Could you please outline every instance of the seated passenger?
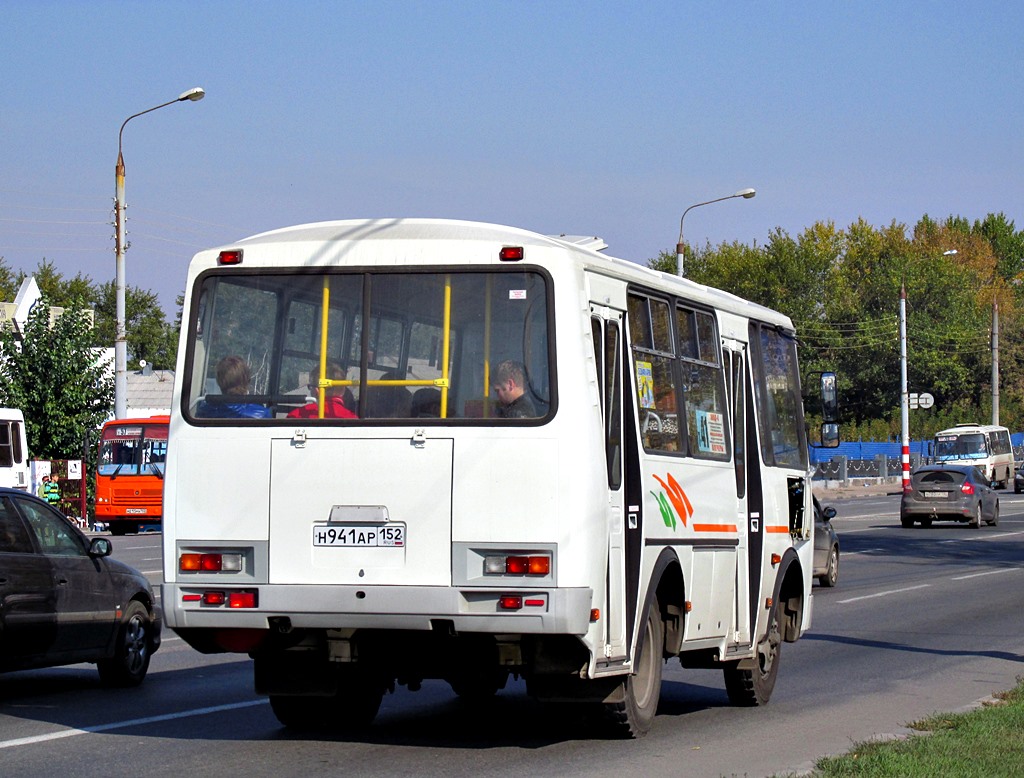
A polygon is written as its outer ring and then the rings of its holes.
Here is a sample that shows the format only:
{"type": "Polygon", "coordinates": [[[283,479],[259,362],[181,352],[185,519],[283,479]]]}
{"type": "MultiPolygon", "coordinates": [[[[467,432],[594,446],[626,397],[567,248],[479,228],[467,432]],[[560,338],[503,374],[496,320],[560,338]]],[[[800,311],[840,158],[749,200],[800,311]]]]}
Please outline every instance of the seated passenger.
{"type": "MultiPolygon", "coordinates": [[[[367,395],[363,408],[366,418],[406,418],[410,416],[411,408],[411,394],[405,386],[372,386],[367,388],[367,395]]],[[[405,380],[406,376],[401,371],[395,370],[387,372],[380,376],[380,380],[391,381],[405,380]]]]}
{"type": "Polygon", "coordinates": [[[440,390],[430,387],[424,387],[419,389],[413,394],[411,404],[411,416],[418,418],[436,418],[440,417],[441,402],[441,394],[440,390]]]}
{"type": "Polygon", "coordinates": [[[522,363],[510,360],[506,360],[496,365],[492,381],[492,387],[499,403],[497,410],[499,416],[505,418],[530,418],[538,416],[532,401],[525,393],[526,380],[525,375],[525,367],[522,363]]]}
{"type": "MultiPolygon", "coordinates": [[[[347,407],[346,396],[351,397],[351,392],[347,386],[332,386],[325,389],[324,410],[324,418],[357,418],[356,414],[347,407]]],[[[288,413],[288,418],[311,419],[319,418],[319,405],[317,401],[295,409],[288,413]]],[[[331,380],[344,380],[347,372],[336,362],[330,360],[327,364],[327,378],[331,380]]],[[[317,373],[313,372],[310,379],[309,390],[311,395],[315,397],[319,389],[313,378],[317,373]]]]}
{"type": "Polygon", "coordinates": [[[226,356],[218,362],[216,376],[218,385],[224,397],[239,398],[219,402],[201,401],[197,407],[197,416],[205,418],[271,418],[271,410],[261,403],[245,402],[242,398],[248,395],[251,378],[250,368],[240,356],[226,356]]]}

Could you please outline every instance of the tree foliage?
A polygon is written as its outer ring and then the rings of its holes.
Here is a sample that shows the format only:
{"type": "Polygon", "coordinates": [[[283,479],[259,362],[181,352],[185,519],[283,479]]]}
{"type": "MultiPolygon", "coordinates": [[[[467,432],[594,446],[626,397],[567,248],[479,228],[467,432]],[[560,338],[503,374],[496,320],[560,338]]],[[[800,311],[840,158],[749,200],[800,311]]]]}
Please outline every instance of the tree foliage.
{"type": "MultiPolygon", "coordinates": [[[[953,215],[940,222],[925,215],[911,230],[896,221],[879,229],[861,219],[840,230],[831,222],[816,222],[795,238],[776,228],[763,246],[727,242],[716,247],[685,247],[687,277],[699,283],[715,286],[788,314],[795,322],[800,339],[805,386],[814,372],[835,369],[839,377],[846,436],[896,437],[899,433],[900,401],[899,301],[902,287],[907,297],[908,388],[912,392],[931,392],[937,401],[933,409],[913,412],[912,434],[920,438],[953,423],[991,419],[991,330],[993,302],[998,301],[1000,320],[1000,421],[1015,429],[1024,429],[1024,357],[1019,306],[1024,270],[1024,235],[1001,213],[972,223],[953,215]]],[[[675,253],[663,252],[648,265],[674,274],[675,253]]]]}
{"type": "Polygon", "coordinates": [[[105,371],[92,344],[92,334],[83,301],[70,300],[64,313],[50,325],[49,302],[44,296],[42,303],[33,308],[22,334],[9,327],[0,332],[0,405],[19,408],[24,412],[29,447],[34,457],[46,459],[79,458],[89,435],[108,417],[113,400],[113,380],[105,371]]]}
{"type": "MultiPolygon", "coordinates": [[[[179,296],[177,317],[174,323],[166,322],[156,293],[129,286],[125,294],[126,343],[130,370],[135,368],[142,359],[157,369],[174,369],[183,298],[179,296]]],[[[99,348],[113,348],[116,331],[116,298],[114,281],[94,284],[90,278],[79,273],[69,279],[57,270],[53,263],[44,258],[32,273],[41,292],[52,306],[70,308],[73,302],[96,311],[92,334],[93,345],[99,348]]],[[[12,271],[0,256],[0,300],[13,301],[27,273],[12,271]]]]}

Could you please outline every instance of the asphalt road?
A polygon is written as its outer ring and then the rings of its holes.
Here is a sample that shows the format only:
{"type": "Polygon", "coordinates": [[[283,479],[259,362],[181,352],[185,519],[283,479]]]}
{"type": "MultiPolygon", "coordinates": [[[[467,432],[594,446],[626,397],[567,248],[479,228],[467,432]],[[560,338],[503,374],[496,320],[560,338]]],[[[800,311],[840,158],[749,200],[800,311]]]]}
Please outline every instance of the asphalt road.
{"type": "MultiPolygon", "coordinates": [[[[465,705],[441,682],[427,682],[417,694],[403,689],[385,698],[378,720],[365,732],[347,737],[317,738],[293,734],[279,726],[265,700],[252,693],[252,664],[235,656],[204,657],[167,632],[144,685],[138,690],[104,690],[89,665],[0,676],[0,762],[6,775],[72,778],[99,774],[144,776],[399,775],[477,776],[529,774],[607,776],[640,773],[646,776],[774,775],[809,769],[817,757],[846,751],[855,741],[901,732],[908,723],[932,713],[963,708],[1011,686],[1024,670],[1021,642],[1024,581],[1024,498],[1003,492],[1000,526],[975,529],[950,522],[912,530],[899,527],[897,497],[872,495],[843,500],[825,493],[823,502],[837,507],[836,525],[842,549],[838,587],[816,588],[813,630],[796,644],[784,644],[779,677],[771,703],[760,710],[730,707],[719,671],[684,671],[675,661],[667,664],[659,714],[651,734],[637,742],[593,739],[582,721],[558,707],[543,707],[526,697],[522,684],[512,683],[483,709],[465,705]]],[[[115,538],[115,555],[160,580],[159,535],[115,538]]]]}

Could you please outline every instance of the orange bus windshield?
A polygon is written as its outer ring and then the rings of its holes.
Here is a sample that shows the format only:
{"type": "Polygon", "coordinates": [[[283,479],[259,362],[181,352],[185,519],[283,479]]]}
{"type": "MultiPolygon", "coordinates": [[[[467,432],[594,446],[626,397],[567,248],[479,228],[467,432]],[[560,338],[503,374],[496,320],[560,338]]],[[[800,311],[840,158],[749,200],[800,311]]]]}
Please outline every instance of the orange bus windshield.
{"type": "Polygon", "coordinates": [[[98,476],[114,480],[118,478],[143,476],[163,478],[167,452],[168,425],[166,421],[146,420],[115,420],[104,424],[99,445],[98,476]]]}

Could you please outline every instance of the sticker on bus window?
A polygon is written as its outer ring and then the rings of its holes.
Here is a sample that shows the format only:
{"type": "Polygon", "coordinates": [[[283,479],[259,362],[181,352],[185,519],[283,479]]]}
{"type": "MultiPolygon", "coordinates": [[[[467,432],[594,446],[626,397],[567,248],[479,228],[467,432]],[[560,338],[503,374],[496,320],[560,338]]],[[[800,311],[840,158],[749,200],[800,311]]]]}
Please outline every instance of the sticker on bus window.
{"type": "Polygon", "coordinates": [[[509,291],[509,300],[527,300],[527,292],[525,289],[517,290],[519,289],[514,289],[509,291]]]}
{"type": "Polygon", "coordinates": [[[654,383],[652,362],[636,361],[636,368],[639,403],[641,408],[648,409],[655,409],[656,405],[654,393],[654,383]]]}
{"type": "Polygon", "coordinates": [[[696,410],[697,432],[697,443],[699,451],[715,454],[726,454],[724,423],[724,417],[722,413],[696,410]]]}

